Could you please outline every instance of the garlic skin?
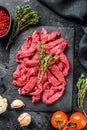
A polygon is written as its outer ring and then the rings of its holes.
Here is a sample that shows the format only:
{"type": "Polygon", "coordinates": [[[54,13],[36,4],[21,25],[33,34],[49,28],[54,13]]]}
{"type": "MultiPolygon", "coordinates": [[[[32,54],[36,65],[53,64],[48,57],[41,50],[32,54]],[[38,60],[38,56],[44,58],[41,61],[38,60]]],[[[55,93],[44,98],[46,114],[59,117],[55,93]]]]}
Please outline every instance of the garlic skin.
{"type": "Polygon", "coordinates": [[[8,106],[7,99],[2,97],[1,95],[0,97],[0,114],[4,113],[7,109],[8,106]]]}
{"type": "Polygon", "coordinates": [[[17,120],[19,123],[21,127],[30,125],[31,121],[31,115],[30,114],[25,112],[26,113],[22,113],[17,119],[17,120]]]}
{"type": "Polygon", "coordinates": [[[14,109],[20,108],[26,105],[24,103],[22,100],[18,99],[15,100],[13,100],[11,104],[11,108],[14,109]]]}

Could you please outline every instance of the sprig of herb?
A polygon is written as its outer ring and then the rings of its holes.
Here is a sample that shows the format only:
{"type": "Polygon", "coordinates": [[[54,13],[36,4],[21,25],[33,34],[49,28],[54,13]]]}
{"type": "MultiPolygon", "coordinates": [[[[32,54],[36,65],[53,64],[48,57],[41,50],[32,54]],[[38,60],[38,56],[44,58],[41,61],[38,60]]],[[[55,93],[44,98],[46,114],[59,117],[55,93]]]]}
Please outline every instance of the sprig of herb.
{"type": "Polygon", "coordinates": [[[39,49],[40,49],[39,53],[39,57],[38,61],[39,59],[39,64],[40,68],[39,69],[38,82],[38,84],[41,80],[45,71],[49,64],[49,61],[54,60],[54,56],[46,54],[43,48],[42,47],[43,43],[44,44],[46,43],[42,41],[39,43],[39,49]]]}
{"type": "Polygon", "coordinates": [[[84,100],[87,90],[87,79],[84,74],[81,74],[76,85],[78,89],[78,107],[82,110],[84,111],[84,100]]]}
{"type": "Polygon", "coordinates": [[[32,10],[28,4],[27,5],[21,6],[15,11],[14,20],[13,25],[13,29],[10,37],[8,43],[6,47],[7,50],[9,46],[13,41],[13,40],[18,33],[22,30],[30,25],[36,25],[39,21],[39,17],[37,11],[32,10]]]}

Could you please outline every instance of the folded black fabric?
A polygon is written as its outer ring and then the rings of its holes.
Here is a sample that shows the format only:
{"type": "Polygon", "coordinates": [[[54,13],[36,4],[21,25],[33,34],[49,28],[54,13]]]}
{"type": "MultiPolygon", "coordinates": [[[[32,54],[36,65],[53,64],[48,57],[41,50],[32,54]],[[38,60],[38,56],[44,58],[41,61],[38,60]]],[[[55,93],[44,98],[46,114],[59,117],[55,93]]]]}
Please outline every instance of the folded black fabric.
{"type": "Polygon", "coordinates": [[[38,1],[43,3],[44,4],[52,10],[58,14],[62,16],[73,20],[81,24],[81,26],[83,26],[84,31],[84,35],[81,40],[80,42],[79,49],[79,58],[80,62],[83,66],[83,68],[84,66],[86,70],[87,68],[87,24],[86,26],[87,18],[87,0],[66,0],[68,1],[64,0],[38,0],[38,1]]]}

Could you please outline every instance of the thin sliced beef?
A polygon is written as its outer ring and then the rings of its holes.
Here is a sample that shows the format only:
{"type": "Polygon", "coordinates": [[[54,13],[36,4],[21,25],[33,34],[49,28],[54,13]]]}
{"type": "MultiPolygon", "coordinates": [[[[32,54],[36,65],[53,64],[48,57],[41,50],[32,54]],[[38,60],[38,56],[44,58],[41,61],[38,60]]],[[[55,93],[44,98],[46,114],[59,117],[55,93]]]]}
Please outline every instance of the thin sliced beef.
{"type": "Polygon", "coordinates": [[[31,36],[26,36],[25,41],[21,48],[22,51],[25,51],[30,48],[32,40],[31,36]]]}
{"type": "Polygon", "coordinates": [[[57,87],[56,89],[55,87],[54,88],[52,87],[50,90],[46,90],[43,92],[43,95],[42,95],[42,100],[44,104],[46,104],[49,105],[55,102],[56,101],[60,98],[64,91],[64,85],[63,84],[57,87]],[[59,88],[58,87],[59,87],[59,88]],[[53,89],[53,90],[52,90],[53,89]],[[56,91],[56,92],[55,92],[56,91]]]}
{"type": "Polygon", "coordinates": [[[37,102],[40,100],[41,96],[40,94],[36,95],[33,95],[32,98],[32,103],[37,102]]]}
{"type": "Polygon", "coordinates": [[[46,42],[46,43],[51,41],[55,40],[56,37],[60,36],[60,32],[52,32],[51,34],[47,33],[47,32],[43,27],[42,29],[41,36],[40,40],[46,42]]]}
{"type": "Polygon", "coordinates": [[[28,69],[22,64],[19,64],[16,69],[16,70],[13,74],[13,78],[16,79],[22,76],[27,73],[28,69]]]}
{"type": "MultiPolygon", "coordinates": [[[[67,44],[64,38],[59,38],[60,34],[60,32],[56,32],[48,33],[46,29],[44,28],[42,28],[42,30],[41,35],[36,29],[33,34],[32,36],[27,36],[25,39],[25,41],[21,48],[16,55],[16,62],[17,62],[21,63],[17,66],[15,73],[14,71],[13,76],[14,79],[12,83],[14,85],[19,87],[18,91],[20,95],[25,95],[32,96],[32,103],[37,102],[40,100],[42,100],[42,102],[48,105],[49,105],[56,101],[62,96],[66,85],[65,77],[66,75],[67,77],[70,66],[67,58],[64,54],[64,51],[66,47],[67,44]],[[40,75],[40,65],[39,58],[41,49],[44,49],[44,51],[46,54],[45,53],[43,57],[48,55],[54,56],[54,60],[50,60],[48,61],[48,65],[44,73],[43,71],[43,75],[40,75]],[[44,44],[41,47],[40,49],[39,44],[42,40],[44,44]],[[41,76],[41,80],[39,83],[39,76],[41,76]]],[[[46,58],[48,57],[45,57],[46,58]]]]}
{"type": "Polygon", "coordinates": [[[20,90],[18,90],[20,95],[24,95],[28,93],[33,89],[34,89],[35,86],[37,82],[37,76],[34,76],[30,78],[30,79],[26,84],[26,85],[21,88],[18,89],[20,90]]]}
{"type": "Polygon", "coordinates": [[[59,55],[61,52],[62,54],[65,49],[67,44],[65,41],[63,42],[59,45],[58,45],[50,50],[49,54],[52,55],[59,55]]]}
{"type": "Polygon", "coordinates": [[[35,30],[32,36],[32,43],[38,44],[40,40],[40,35],[38,31],[36,30],[35,30]]]}
{"type": "Polygon", "coordinates": [[[49,68],[51,72],[54,76],[55,77],[57,78],[60,84],[65,81],[63,73],[61,72],[57,65],[53,64],[55,65],[50,66],[49,68]]]}
{"type": "Polygon", "coordinates": [[[47,69],[48,76],[48,80],[50,84],[51,82],[52,86],[58,86],[60,84],[60,80],[59,82],[58,79],[52,75],[52,73],[48,70],[47,69]]]}
{"type": "Polygon", "coordinates": [[[59,59],[61,63],[62,62],[64,66],[64,68],[62,72],[64,76],[67,76],[68,74],[68,72],[70,68],[69,62],[67,58],[64,53],[62,53],[59,55],[59,59]]]}
{"type": "Polygon", "coordinates": [[[37,89],[30,93],[30,95],[35,95],[33,96],[40,94],[41,94],[43,89],[42,90],[42,85],[41,82],[38,86],[37,84],[37,89]]]}
{"type": "Polygon", "coordinates": [[[45,50],[48,49],[49,50],[55,47],[56,46],[61,44],[64,40],[63,38],[58,38],[60,39],[57,39],[48,43],[47,43],[42,46],[45,50]]]}
{"type": "Polygon", "coordinates": [[[24,66],[29,67],[38,66],[38,60],[31,60],[28,58],[24,58],[22,62],[24,65],[24,66]]]}
{"type": "Polygon", "coordinates": [[[25,51],[19,50],[21,51],[17,51],[19,52],[16,54],[16,59],[19,59],[29,57],[34,55],[37,50],[37,45],[35,44],[31,44],[30,48],[25,51]]]}
{"type": "Polygon", "coordinates": [[[28,79],[32,76],[34,76],[38,74],[39,69],[38,65],[37,67],[32,67],[28,69],[27,75],[28,79]]]}

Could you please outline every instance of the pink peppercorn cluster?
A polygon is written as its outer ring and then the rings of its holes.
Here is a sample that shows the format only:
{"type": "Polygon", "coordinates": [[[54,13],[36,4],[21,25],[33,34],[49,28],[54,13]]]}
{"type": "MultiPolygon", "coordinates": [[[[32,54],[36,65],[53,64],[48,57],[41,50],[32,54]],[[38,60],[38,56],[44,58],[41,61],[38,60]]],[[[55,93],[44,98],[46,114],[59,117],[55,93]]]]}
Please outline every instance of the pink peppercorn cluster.
{"type": "Polygon", "coordinates": [[[1,9],[0,12],[0,36],[4,35],[7,31],[9,26],[10,17],[9,16],[5,11],[1,9]]]}

